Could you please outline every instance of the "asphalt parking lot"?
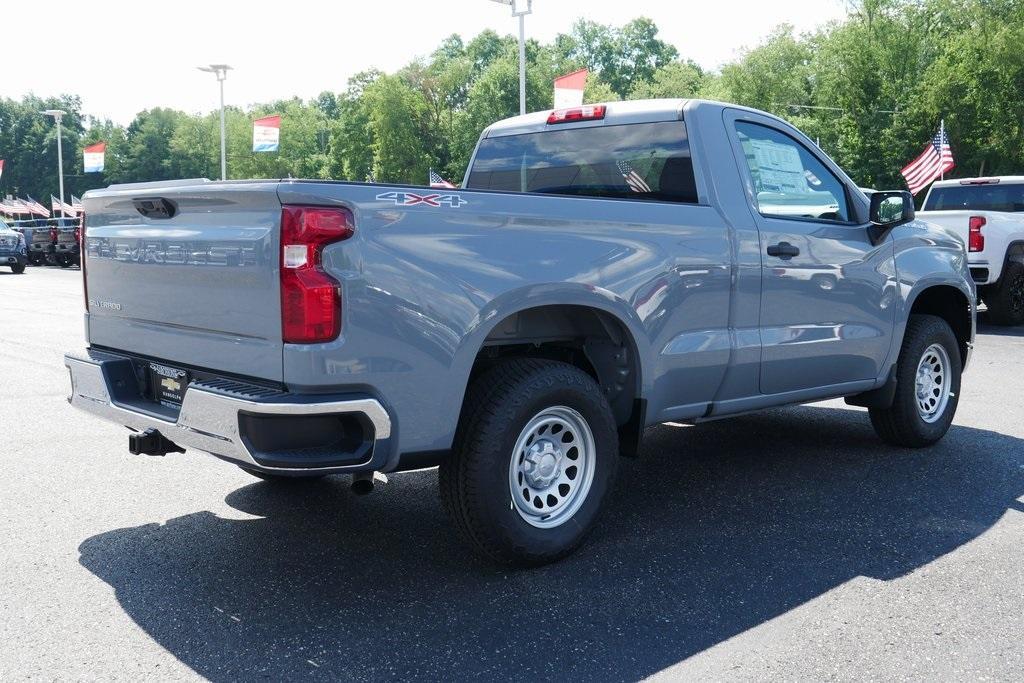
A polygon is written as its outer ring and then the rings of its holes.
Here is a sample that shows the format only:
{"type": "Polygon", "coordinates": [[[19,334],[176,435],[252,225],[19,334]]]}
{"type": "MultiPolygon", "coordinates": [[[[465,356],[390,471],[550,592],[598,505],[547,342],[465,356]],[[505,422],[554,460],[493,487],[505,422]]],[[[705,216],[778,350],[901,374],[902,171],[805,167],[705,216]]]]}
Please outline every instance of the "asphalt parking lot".
{"type": "Polygon", "coordinates": [[[77,269],[31,268],[21,277],[0,271],[0,431],[4,468],[0,493],[0,679],[342,679],[631,680],[646,677],[728,680],[971,679],[1021,680],[1024,662],[1024,330],[982,326],[954,427],[940,446],[921,452],[884,447],[873,435],[865,412],[834,402],[784,409],[694,427],[662,426],[650,431],[641,460],[624,462],[611,506],[586,548],[564,562],[535,571],[502,571],[477,560],[458,543],[440,509],[433,470],[396,476],[368,497],[355,497],[342,477],[282,488],[256,480],[233,466],[196,452],[153,459],[126,453],[126,431],[70,409],[62,352],[83,346],[81,279],[77,269]]]}

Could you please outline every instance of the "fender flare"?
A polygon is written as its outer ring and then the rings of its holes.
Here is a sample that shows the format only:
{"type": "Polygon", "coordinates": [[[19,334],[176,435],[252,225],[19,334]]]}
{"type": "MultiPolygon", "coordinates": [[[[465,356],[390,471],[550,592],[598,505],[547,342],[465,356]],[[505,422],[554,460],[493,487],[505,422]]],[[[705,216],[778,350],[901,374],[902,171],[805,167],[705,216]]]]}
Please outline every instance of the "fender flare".
{"type": "Polygon", "coordinates": [[[543,306],[575,306],[596,310],[607,315],[620,324],[626,334],[626,340],[636,358],[635,366],[637,375],[636,398],[641,399],[650,392],[648,386],[652,373],[650,366],[652,355],[648,336],[638,314],[627,301],[604,289],[579,283],[564,282],[530,286],[506,292],[487,302],[470,324],[454,355],[451,367],[454,379],[462,394],[459,398],[460,405],[464,399],[473,365],[488,336],[502,321],[514,314],[543,306]]]}

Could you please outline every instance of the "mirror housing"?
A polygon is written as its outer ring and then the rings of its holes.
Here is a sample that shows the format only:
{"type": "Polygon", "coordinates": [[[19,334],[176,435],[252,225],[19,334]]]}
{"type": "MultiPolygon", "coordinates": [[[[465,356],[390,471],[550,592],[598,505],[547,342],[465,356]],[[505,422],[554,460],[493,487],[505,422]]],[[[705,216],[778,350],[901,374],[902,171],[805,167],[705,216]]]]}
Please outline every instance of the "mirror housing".
{"type": "Polygon", "coordinates": [[[914,220],[916,215],[913,198],[909,191],[879,191],[870,194],[870,206],[869,217],[870,223],[869,232],[873,246],[879,244],[893,228],[914,220]]]}

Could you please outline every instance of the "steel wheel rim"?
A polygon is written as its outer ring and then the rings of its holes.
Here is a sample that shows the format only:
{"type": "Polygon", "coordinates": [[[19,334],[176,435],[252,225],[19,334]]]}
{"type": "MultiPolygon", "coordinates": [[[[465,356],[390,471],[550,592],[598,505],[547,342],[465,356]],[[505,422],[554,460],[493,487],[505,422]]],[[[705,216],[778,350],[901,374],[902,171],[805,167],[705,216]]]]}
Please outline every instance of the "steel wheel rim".
{"type": "Polygon", "coordinates": [[[537,528],[555,528],[573,517],[585,501],[592,485],[596,461],[596,452],[593,434],[587,422],[579,412],[566,406],[554,406],[543,410],[530,419],[521,431],[511,455],[509,470],[509,484],[514,508],[524,521],[537,528]]]}
{"type": "Polygon", "coordinates": [[[941,344],[932,344],[924,351],[918,365],[915,378],[915,398],[920,417],[927,423],[934,423],[943,417],[950,396],[952,378],[950,372],[951,367],[948,353],[941,344]]]}

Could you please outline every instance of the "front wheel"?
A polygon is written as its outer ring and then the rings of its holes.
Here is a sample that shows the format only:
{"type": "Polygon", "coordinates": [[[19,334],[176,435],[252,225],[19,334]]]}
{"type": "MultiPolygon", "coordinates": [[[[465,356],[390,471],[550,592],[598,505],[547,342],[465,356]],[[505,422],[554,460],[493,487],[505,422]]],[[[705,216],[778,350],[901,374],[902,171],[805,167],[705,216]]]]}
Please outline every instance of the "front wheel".
{"type": "Polygon", "coordinates": [[[991,322],[998,325],[1015,326],[1024,324],[1024,264],[1013,261],[1007,264],[997,284],[988,288],[983,298],[988,308],[988,317],[991,322]]]}
{"type": "Polygon", "coordinates": [[[515,359],[502,362],[478,377],[469,388],[453,455],[440,466],[439,481],[442,503],[459,532],[481,555],[505,565],[534,566],[558,560],[576,549],[593,526],[614,477],[618,457],[616,424],[610,408],[597,383],[587,374],[566,363],[534,359],[515,359]]]}
{"type": "Polygon", "coordinates": [[[886,409],[870,409],[870,419],[878,435],[887,443],[898,446],[916,448],[930,446],[942,438],[947,432],[955,414],[959,398],[962,366],[958,342],[948,323],[942,319],[932,315],[912,315],[908,322],[897,366],[897,386],[893,405],[886,409]]]}
{"type": "Polygon", "coordinates": [[[23,274],[27,266],[23,263],[19,263],[11,265],[12,272],[15,274],[23,274]]]}

